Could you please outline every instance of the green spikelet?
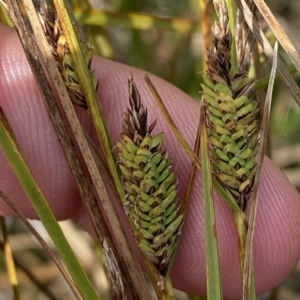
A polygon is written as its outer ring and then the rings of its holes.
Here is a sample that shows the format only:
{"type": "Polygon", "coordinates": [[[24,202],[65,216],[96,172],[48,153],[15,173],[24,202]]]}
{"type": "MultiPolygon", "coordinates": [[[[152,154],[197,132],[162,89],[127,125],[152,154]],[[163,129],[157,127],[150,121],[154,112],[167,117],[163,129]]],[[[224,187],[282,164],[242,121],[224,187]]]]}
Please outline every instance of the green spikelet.
{"type": "Polygon", "coordinates": [[[126,196],[124,207],[134,230],[134,235],[141,250],[145,255],[149,261],[153,263],[156,269],[161,276],[165,276],[169,268],[171,260],[175,250],[177,241],[183,221],[183,214],[178,214],[179,206],[177,195],[177,188],[175,183],[175,175],[171,168],[172,164],[171,160],[167,151],[162,151],[162,146],[164,139],[163,133],[152,135],[151,133],[156,123],[156,121],[149,126],[147,124],[147,111],[142,104],[139,93],[131,77],[129,80],[129,95],[130,108],[124,113],[121,136],[121,142],[117,144],[119,151],[119,165],[122,175],[122,182],[126,196]]]}
{"type": "MultiPolygon", "coordinates": [[[[53,55],[56,60],[71,99],[74,104],[87,109],[86,101],[82,92],[82,88],[79,84],[75,69],[73,64],[71,55],[65,37],[61,28],[60,22],[55,11],[49,5],[43,2],[40,5],[38,14],[45,34],[50,46],[51,46],[53,55]]],[[[80,34],[79,28],[77,28],[81,41],[81,49],[86,59],[86,64],[90,70],[90,75],[92,79],[95,91],[98,86],[98,81],[95,76],[93,71],[91,69],[91,63],[93,55],[93,48],[89,43],[85,41],[82,34],[80,34]]]]}
{"type": "Polygon", "coordinates": [[[250,196],[254,182],[254,178],[256,171],[256,163],[255,159],[258,149],[258,103],[252,90],[253,82],[246,78],[247,73],[238,74],[232,75],[231,70],[230,53],[232,38],[227,24],[216,23],[213,28],[214,38],[214,49],[210,49],[208,53],[207,66],[207,72],[203,76],[203,82],[202,86],[204,99],[207,104],[207,115],[206,117],[208,125],[212,165],[214,175],[226,191],[232,195],[241,209],[245,211],[247,202],[250,196]]]}

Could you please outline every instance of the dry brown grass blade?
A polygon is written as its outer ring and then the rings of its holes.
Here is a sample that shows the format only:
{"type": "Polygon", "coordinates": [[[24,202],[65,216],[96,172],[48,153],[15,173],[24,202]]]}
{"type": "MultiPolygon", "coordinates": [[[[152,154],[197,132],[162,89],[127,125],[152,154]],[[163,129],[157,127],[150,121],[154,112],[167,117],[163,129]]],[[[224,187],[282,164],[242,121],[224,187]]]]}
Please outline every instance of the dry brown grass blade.
{"type": "Polygon", "coordinates": [[[300,56],[296,49],[281,26],[272,13],[269,8],[263,0],[253,0],[260,12],[263,17],[268,24],[273,33],[290,58],[294,65],[300,74],[300,56]]]}
{"type": "MultiPolygon", "coordinates": [[[[12,201],[0,190],[0,196],[6,203],[17,215],[22,221],[27,228],[35,237],[39,242],[43,248],[48,254],[51,258],[70,287],[70,288],[78,300],[79,299],[83,299],[81,295],[77,290],[72,281],[68,273],[65,269],[64,267],[44,240],[27,219],[16,207],[12,201]]],[[[38,281],[36,281],[32,278],[34,282],[36,282],[39,287],[38,281]]],[[[42,286],[41,289],[43,289],[42,286]]]]}
{"type": "MultiPolygon", "coordinates": [[[[239,73],[247,71],[248,72],[250,67],[252,54],[253,50],[255,46],[255,40],[251,31],[245,21],[243,13],[240,9],[237,11],[236,34],[237,54],[239,73]]],[[[255,17],[257,10],[253,1],[254,0],[247,0],[250,9],[255,17]]]]}
{"type": "Polygon", "coordinates": [[[125,297],[124,292],[130,298],[138,297],[142,299],[147,299],[149,294],[143,275],[135,259],[131,253],[118,218],[115,213],[108,193],[97,168],[87,142],[86,141],[79,122],[61,77],[58,71],[37,16],[31,1],[24,1],[24,6],[34,32],[34,37],[28,28],[18,5],[16,1],[8,0],[7,3],[28,59],[36,79],[40,88],[48,110],[50,114],[64,150],[76,180],[82,197],[87,207],[91,217],[97,234],[102,246],[106,246],[106,253],[112,256],[106,258],[111,261],[114,267],[118,265],[121,270],[112,269],[111,279],[118,288],[115,293],[125,297]],[[55,94],[59,95],[70,125],[75,135],[77,143],[81,148],[81,152],[84,153],[84,157],[79,156],[59,111],[54,94],[48,82],[50,77],[56,90],[55,94]],[[91,176],[94,180],[97,192],[103,203],[104,209],[108,214],[108,218],[104,220],[94,195],[92,185],[87,174],[85,174],[82,162],[83,158],[87,165],[91,176]],[[108,229],[107,221],[111,222],[110,228],[114,233],[116,243],[119,243],[117,248],[112,240],[112,236],[108,229]],[[44,70],[47,70],[47,77],[44,70]],[[114,257],[110,254],[114,253],[114,257]]]}
{"type": "MultiPolygon", "coordinates": [[[[244,0],[235,0],[236,3],[239,9],[243,11],[246,21],[249,27],[253,33],[255,37],[262,47],[266,55],[271,63],[273,62],[273,51],[272,47],[265,36],[263,32],[255,20],[252,13],[244,0]]],[[[287,87],[290,91],[298,105],[300,106],[300,90],[280,58],[278,58],[277,70],[278,70],[280,76],[287,87]]]]}
{"type": "Polygon", "coordinates": [[[252,253],[252,244],[254,235],[255,223],[255,219],[257,210],[258,202],[258,190],[261,172],[264,156],[267,139],[267,135],[269,119],[270,112],[272,99],[272,95],[275,77],[276,72],[278,44],[276,43],[274,49],[272,69],[266,98],[263,118],[261,131],[260,142],[260,146],[259,151],[257,157],[258,162],[257,173],[255,177],[254,186],[252,196],[253,201],[251,207],[249,218],[247,235],[246,246],[246,257],[244,269],[243,284],[243,300],[251,299],[248,294],[251,284],[253,268],[252,253]]]}

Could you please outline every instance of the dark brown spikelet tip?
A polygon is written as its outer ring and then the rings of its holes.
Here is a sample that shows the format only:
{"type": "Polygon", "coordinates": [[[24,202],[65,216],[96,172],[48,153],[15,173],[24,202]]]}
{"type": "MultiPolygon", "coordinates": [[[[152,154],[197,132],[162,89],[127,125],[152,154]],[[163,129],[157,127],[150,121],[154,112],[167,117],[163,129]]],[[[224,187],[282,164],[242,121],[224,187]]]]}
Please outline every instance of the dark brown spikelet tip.
{"type": "MultiPolygon", "coordinates": [[[[232,75],[231,70],[230,53],[232,40],[228,25],[228,18],[222,18],[224,23],[217,22],[214,26],[213,30],[214,38],[214,48],[208,50],[207,69],[207,74],[203,74],[203,96],[207,105],[207,114],[206,118],[209,132],[210,152],[212,162],[213,174],[227,192],[232,195],[241,209],[245,211],[247,202],[251,194],[256,172],[256,156],[258,149],[258,102],[252,90],[253,85],[253,81],[247,79],[247,73],[236,74],[232,75]]],[[[221,13],[224,15],[224,9],[221,13]]]]}
{"type": "MultiPolygon", "coordinates": [[[[46,37],[50,46],[51,46],[53,56],[56,61],[73,104],[77,105],[86,109],[88,109],[86,101],[80,85],[78,79],[67,42],[61,26],[59,18],[58,18],[55,10],[45,2],[39,3],[38,14],[41,23],[46,37]]],[[[85,56],[85,62],[90,71],[90,75],[93,82],[94,89],[97,90],[98,86],[98,81],[95,76],[93,71],[91,69],[91,63],[93,55],[93,49],[91,45],[84,40],[83,36],[79,30],[79,28],[77,28],[80,37],[81,49],[85,56]]]]}
{"type": "Polygon", "coordinates": [[[140,95],[135,84],[131,75],[128,81],[129,95],[129,102],[130,106],[127,110],[123,115],[122,124],[122,133],[129,137],[138,147],[146,135],[151,133],[156,124],[156,119],[149,127],[147,121],[147,110],[142,104],[140,95]]]}
{"type": "MultiPolygon", "coordinates": [[[[124,114],[122,124],[121,140],[117,145],[119,149],[119,166],[121,171],[123,187],[126,195],[124,207],[127,214],[132,225],[134,235],[140,249],[148,260],[152,262],[160,276],[165,276],[169,268],[171,259],[175,252],[177,241],[183,221],[183,215],[178,213],[179,207],[177,192],[177,187],[175,183],[175,174],[172,170],[172,163],[168,152],[162,150],[162,146],[164,138],[163,132],[152,136],[151,132],[156,124],[155,120],[149,127],[147,124],[147,110],[142,104],[140,95],[134,82],[131,75],[129,82],[129,100],[130,106],[124,114]]],[[[164,283],[160,282],[161,289],[164,289],[164,283]]]]}

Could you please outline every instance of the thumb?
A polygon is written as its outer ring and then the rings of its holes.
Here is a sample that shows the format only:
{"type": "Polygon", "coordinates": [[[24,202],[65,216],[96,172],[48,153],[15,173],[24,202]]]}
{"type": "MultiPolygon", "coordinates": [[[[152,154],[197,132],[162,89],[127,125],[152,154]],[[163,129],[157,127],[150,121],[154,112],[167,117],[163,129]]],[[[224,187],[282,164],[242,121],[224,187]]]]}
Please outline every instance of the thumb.
{"type": "MultiPolygon", "coordinates": [[[[44,106],[27,62],[16,35],[11,29],[0,27],[0,35],[2,39],[0,46],[0,104],[3,108],[15,133],[34,175],[54,212],[59,219],[75,217],[85,229],[90,230],[87,216],[83,208],[73,179],[44,106]]],[[[265,158],[259,190],[259,202],[254,243],[254,266],[257,293],[261,293],[278,284],[292,271],[299,259],[300,253],[300,209],[299,195],[285,177],[269,159],[265,158]]],[[[177,174],[181,187],[180,196],[184,194],[190,167],[190,162],[174,137],[156,106],[143,79],[143,72],[127,66],[96,57],[92,65],[101,81],[98,94],[111,137],[114,143],[119,139],[122,111],[128,106],[127,78],[131,70],[141,95],[142,99],[148,108],[150,121],[158,117],[156,130],[165,132],[165,144],[171,148],[174,161],[178,166],[177,174]]],[[[173,280],[177,288],[195,294],[205,294],[205,276],[204,231],[201,180],[197,175],[191,202],[183,232],[180,247],[172,271],[173,280]]],[[[225,298],[235,299],[241,297],[241,279],[240,279],[236,232],[231,211],[217,194],[215,198],[216,206],[217,230],[219,245],[223,290],[225,298]]],[[[199,113],[198,105],[189,96],[162,80],[152,76],[153,82],[185,138],[192,145],[195,138],[199,113]]],[[[1,150],[0,155],[0,164],[2,168],[0,187],[27,217],[34,218],[36,215],[9,166],[5,156],[1,150]]],[[[87,130],[93,135],[92,127],[88,114],[82,110],[79,117],[87,130]]],[[[0,200],[0,214],[5,215],[12,214],[6,205],[0,200]]],[[[124,220],[126,216],[120,211],[120,218],[124,220]]]]}

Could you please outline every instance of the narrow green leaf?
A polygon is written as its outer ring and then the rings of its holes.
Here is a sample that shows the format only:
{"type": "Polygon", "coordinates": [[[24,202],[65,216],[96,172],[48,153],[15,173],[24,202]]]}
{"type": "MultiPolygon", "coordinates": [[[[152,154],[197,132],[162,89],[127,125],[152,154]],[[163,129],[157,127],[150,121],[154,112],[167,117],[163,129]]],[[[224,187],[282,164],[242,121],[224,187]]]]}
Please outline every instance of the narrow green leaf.
{"type": "Polygon", "coordinates": [[[252,194],[253,202],[251,206],[246,244],[246,254],[244,270],[243,283],[243,300],[256,300],[255,291],[255,287],[253,266],[252,247],[255,225],[255,221],[258,203],[258,189],[263,162],[267,139],[267,135],[269,119],[270,112],[272,99],[272,95],[276,72],[277,64],[277,59],[278,43],[276,42],[274,49],[272,67],[268,89],[265,103],[263,119],[261,131],[260,143],[261,143],[257,157],[258,161],[257,173],[255,177],[254,185],[252,194]]]}
{"type": "Polygon", "coordinates": [[[207,286],[207,300],[215,300],[222,299],[222,291],[220,271],[218,252],[218,245],[217,238],[215,214],[213,193],[212,180],[211,168],[209,150],[208,134],[207,134],[205,110],[205,104],[203,99],[200,104],[200,124],[201,156],[202,166],[203,188],[204,211],[205,231],[206,262],[207,286]]]}
{"type": "Polygon", "coordinates": [[[98,98],[94,88],[90,73],[86,65],[85,60],[77,34],[75,33],[74,26],[69,14],[68,9],[63,0],[53,0],[58,15],[61,20],[61,23],[73,61],[75,69],[77,70],[78,79],[89,108],[93,123],[100,141],[109,169],[113,181],[119,196],[121,202],[124,203],[124,193],[120,181],[112,151],[112,147],[102,110],[99,104],[98,98]]]}

